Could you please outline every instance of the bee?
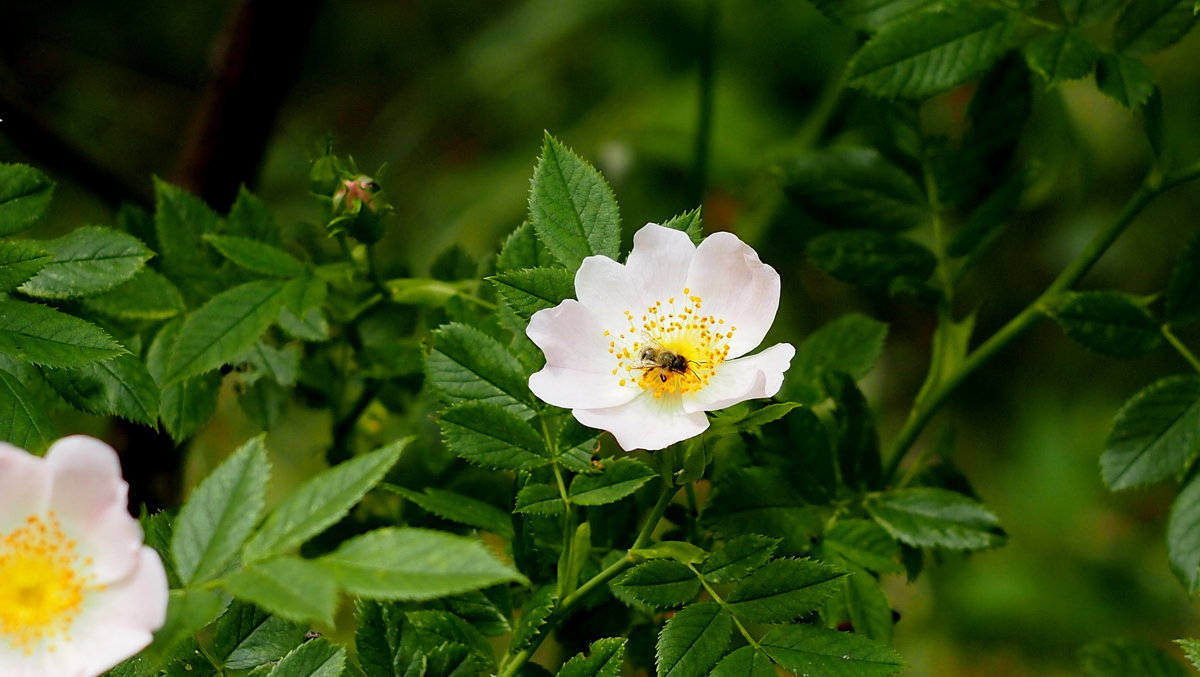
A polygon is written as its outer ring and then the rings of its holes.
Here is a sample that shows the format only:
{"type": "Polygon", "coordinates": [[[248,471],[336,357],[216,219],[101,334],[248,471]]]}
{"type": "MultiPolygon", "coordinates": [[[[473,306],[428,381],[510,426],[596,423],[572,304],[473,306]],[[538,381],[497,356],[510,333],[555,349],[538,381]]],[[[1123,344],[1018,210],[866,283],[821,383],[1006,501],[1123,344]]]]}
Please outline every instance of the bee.
{"type": "Polygon", "coordinates": [[[690,365],[694,362],[679,354],[666,349],[652,346],[643,347],[639,357],[642,363],[638,368],[643,369],[660,369],[659,377],[662,382],[666,382],[670,373],[687,374],[690,370],[690,365]]]}

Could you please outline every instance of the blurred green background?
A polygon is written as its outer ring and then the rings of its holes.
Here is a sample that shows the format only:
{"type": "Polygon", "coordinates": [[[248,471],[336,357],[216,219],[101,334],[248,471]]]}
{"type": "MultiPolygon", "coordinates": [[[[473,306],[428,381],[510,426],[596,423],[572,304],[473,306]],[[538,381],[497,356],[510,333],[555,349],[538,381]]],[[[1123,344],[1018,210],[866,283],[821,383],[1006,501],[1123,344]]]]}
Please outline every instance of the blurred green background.
{"type": "MultiPolygon", "coordinates": [[[[244,146],[264,148],[233,180],[248,182],[288,224],[316,218],[316,204],[307,194],[307,160],[326,133],[367,172],[386,162],[383,184],[398,212],[381,246],[392,273],[425,274],[434,256],[454,242],[485,258],[523,217],[530,174],[546,129],[598,166],[614,186],[627,232],[703,204],[706,228],[738,232],[783,274],[785,291],[775,337],[794,342],[827,320],[854,309],[892,323],[884,360],[865,384],[886,440],[899,427],[923,376],[935,316],[916,301],[865,295],[802,263],[807,218],[783,197],[773,168],[806,147],[869,140],[876,103],[839,87],[841,69],[860,38],[801,2],[565,0],[491,1],[170,2],[94,0],[10,4],[0,33],[0,160],[34,163],[60,181],[52,212],[35,237],[48,237],[87,223],[112,224],[114,196],[147,200],[153,175],[196,185],[192,144],[213,72],[246,7],[261,13],[270,28],[252,36],[281,95],[278,107],[223,110],[233,120],[266,113],[268,124],[244,146]],[[703,62],[711,55],[713,92],[710,145],[703,168],[696,162],[703,62]]],[[[1104,637],[1135,635],[1165,646],[1173,638],[1200,635],[1200,616],[1168,569],[1163,537],[1173,486],[1112,495],[1101,486],[1097,462],[1109,421],[1126,397],[1158,377],[1188,368],[1167,347],[1138,362],[1118,362],[1087,353],[1044,322],[969,381],[922,441],[931,444],[939,428],[954,426],[957,462],[1011,533],[1008,547],[935,565],[914,585],[892,580],[888,594],[901,614],[895,642],[915,675],[1073,675],[1079,646],[1104,637]]],[[[1036,296],[1099,226],[1113,218],[1149,166],[1150,153],[1135,117],[1099,95],[1089,80],[1048,90],[1036,79],[1034,111],[1018,153],[1037,175],[1017,220],[967,282],[956,306],[960,316],[977,309],[978,336],[989,334],[1036,296]]],[[[1173,258],[1200,225],[1200,189],[1190,184],[1152,203],[1082,284],[1148,294],[1162,290],[1173,258]]],[[[1162,89],[1169,146],[1181,161],[1200,158],[1200,37],[1194,34],[1150,62],[1162,89]]],[[[952,135],[961,132],[970,84],[925,104],[926,125],[952,135]]],[[[237,445],[249,431],[236,406],[225,406],[195,449],[237,445]]],[[[82,418],[69,424],[104,436],[104,421],[82,418]]]]}

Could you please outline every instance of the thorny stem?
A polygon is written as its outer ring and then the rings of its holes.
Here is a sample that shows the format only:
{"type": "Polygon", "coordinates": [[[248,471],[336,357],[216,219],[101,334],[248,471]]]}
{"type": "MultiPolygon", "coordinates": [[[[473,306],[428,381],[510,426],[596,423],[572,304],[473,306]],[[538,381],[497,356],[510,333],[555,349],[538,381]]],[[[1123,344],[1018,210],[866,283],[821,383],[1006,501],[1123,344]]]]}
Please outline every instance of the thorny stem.
{"type": "MultiPolygon", "coordinates": [[[[1153,171],[1126,203],[1116,218],[1104,228],[1100,230],[1080,253],[1038,297],[969,355],[958,370],[950,374],[935,387],[921,407],[914,407],[892,444],[887,457],[884,476],[889,482],[895,475],[902,460],[930,420],[956,388],[968,377],[1027,330],[1048,311],[1045,311],[1055,299],[1081,279],[1124,231],[1138,214],[1157,196],[1176,186],[1200,178],[1200,163],[1196,163],[1164,177],[1153,171]]],[[[897,486],[904,486],[915,477],[928,450],[915,461],[897,486]]]]}

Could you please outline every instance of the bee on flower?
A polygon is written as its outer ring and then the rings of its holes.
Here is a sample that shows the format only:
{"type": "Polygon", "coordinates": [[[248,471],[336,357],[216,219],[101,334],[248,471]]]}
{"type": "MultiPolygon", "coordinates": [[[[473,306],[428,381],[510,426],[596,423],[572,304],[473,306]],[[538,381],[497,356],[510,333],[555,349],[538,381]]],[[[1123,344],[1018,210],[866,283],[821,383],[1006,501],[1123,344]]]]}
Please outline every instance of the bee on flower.
{"type": "Polygon", "coordinates": [[[546,367],[529,377],[531,391],[549,404],[569,408],[579,423],[611,432],[623,449],[660,449],[702,433],[709,425],[706,413],[754,398],[770,397],[777,393],[795,351],[792,345],[781,342],[751,356],[769,330],[778,308],[780,283],[776,270],[761,262],[755,251],[731,233],[714,233],[696,246],[685,233],[649,223],[634,235],[634,246],[624,265],[604,256],[586,257],[575,277],[576,298],[533,314],[526,334],[546,354],[546,367]]]}

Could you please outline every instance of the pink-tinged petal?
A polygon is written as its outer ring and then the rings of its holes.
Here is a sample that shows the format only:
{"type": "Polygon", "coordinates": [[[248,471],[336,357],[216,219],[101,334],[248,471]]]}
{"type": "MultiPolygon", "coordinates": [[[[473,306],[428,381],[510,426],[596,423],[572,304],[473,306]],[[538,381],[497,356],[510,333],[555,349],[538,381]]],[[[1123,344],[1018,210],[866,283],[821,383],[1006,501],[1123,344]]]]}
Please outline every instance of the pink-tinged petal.
{"type": "Polygon", "coordinates": [[[687,234],[681,231],[649,223],[634,234],[633,248],[626,260],[627,271],[646,301],[666,301],[669,297],[682,297],[682,290],[686,287],[688,271],[696,250],[687,234]]]}
{"type": "Polygon", "coordinates": [[[50,474],[50,508],[63,525],[63,529],[77,542],[77,553],[82,557],[90,558],[93,564],[91,570],[98,583],[104,584],[125,577],[136,564],[137,553],[142,543],[142,532],[136,521],[127,511],[128,484],[121,478],[116,452],[106,444],[91,437],[71,436],[56,442],[48,451],[45,462],[50,474]]]}
{"type": "Polygon", "coordinates": [[[538,398],[551,405],[567,408],[603,408],[624,404],[641,393],[642,389],[628,379],[625,386],[619,385],[620,379],[610,373],[589,372],[557,367],[548,366],[530,376],[529,387],[538,398]]]}
{"type": "Polygon", "coordinates": [[[0,442],[0,535],[6,534],[21,526],[30,515],[41,514],[48,508],[50,492],[49,474],[46,469],[44,460],[8,443],[0,442]]]}
{"type": "Polygon", "coordinates": [[[690,268],[687,283],[693,294],[702,297],[702,313],[722,319],[736,330],[730,342],[729,358],[741,357],[759,345],[773,322],[779,304],[780,282],[778,274],[773,268],[761,262],[756,252],[733,234],[721,232],[708,236],[698,247],[690,268]]]}
{"type": "Polygon", "coordinates": [[[611,259],[601,256],[592,256],[584,259],[575,277],[575,286],[577,299],[592,312],[601,326],[616,333],[623,332],[630,328],[625,311],[640,313],[655,300],[646,294],[625,266],[611,259]]]}
{"type": "Polygon", "coordinates": [[[601,409],[576,409],[571,412],[581,424],[611,432],[624,451],[632,451],[637,449],[658,450],[702,433],[710,425],[704,412],[689,413],[684,411],[678,395],[672,395],[656,398],[647,390],[642,395],[620,406],[601,409]]]}
{"type": "Polygon", "coordinates": [[[547,365],[584,371],[608,374],[616,364],[616,359],[609,351],[610,338],[604,335],[605,328],[601,326],[593,312],[582,303],[569,299],[555,307],[539,311],[532,316],[526,331],[527,337],[545,353],[547,365]]]}
{"type": "Polygon", "coordinates": [[[684,399],[683,408],[689,412],[718,410],[749,399],[772,397],[778,392],[782,384],[784,372],[788,369],[796,350],[789,344],[777,344],[757,354],[727,361],[721,364],[707,385],[684,399]]]}

